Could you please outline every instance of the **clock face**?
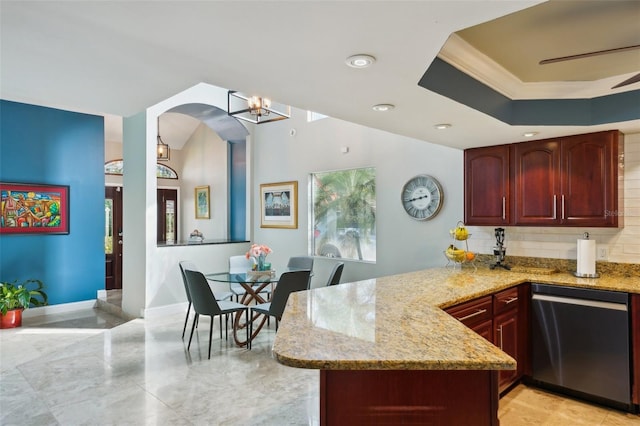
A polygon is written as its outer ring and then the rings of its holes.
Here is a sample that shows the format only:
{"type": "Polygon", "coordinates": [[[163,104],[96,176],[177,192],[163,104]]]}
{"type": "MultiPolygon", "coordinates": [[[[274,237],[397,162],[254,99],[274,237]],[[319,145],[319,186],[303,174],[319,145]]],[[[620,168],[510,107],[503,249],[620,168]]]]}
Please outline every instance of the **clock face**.
{"type": "Polygon", "coordinates": [[[436,179],[427,175],[419,175],[412,178],[404,185],[401,196],[404,209],[411,217],[417,220],[428,220],[434,217],[439,211],[442,205],[443,195],[442,187],[436,179]]]}

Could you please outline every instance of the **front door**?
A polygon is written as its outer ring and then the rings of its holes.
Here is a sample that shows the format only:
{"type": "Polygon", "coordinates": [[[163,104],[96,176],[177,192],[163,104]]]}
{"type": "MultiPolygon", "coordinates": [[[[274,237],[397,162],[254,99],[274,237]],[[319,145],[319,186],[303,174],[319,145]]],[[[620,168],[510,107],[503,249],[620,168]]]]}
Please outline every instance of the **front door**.
{"type": "Polygon", "coordinates": [[[157,243],[175,243],[177,240],[177,189],[157,189],[157,243]]]}
{"type": "Polygon", "coordinates": [[[105,189],[105,284],[105,290],[122,289],[122,247],[123,242],[122,227],[122,199],[123,187],[106,186],[105,189]]]}

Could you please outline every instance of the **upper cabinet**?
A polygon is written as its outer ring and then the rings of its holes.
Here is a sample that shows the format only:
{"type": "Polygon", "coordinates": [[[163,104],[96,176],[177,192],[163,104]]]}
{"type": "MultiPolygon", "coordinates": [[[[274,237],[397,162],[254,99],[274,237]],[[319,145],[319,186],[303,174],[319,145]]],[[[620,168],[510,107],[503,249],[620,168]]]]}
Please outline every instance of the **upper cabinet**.
{"type": "Polygon", "coordinates": [[[619,177],[622,183],[621,163],[624,145],[622,133],[616,132],[602,132],[561,139],[561,203],[559,207],[560,220],[562,225],[571,226],[615,227],[623,225],[623,215],[622,188],[619,184],[619,177]]]}
{"type": "Polygon", "coordinates": [[[561,195],[561,181],[560,140],[547,140],[513,144],[512,148],[514,156],[512,164],[514,175],[514,225],[556,225],[560,223],[560,215],[557,213],[561,195]]]}
{"type": "Polygon", "coordinates": [[[509,145],[501,145],[482,148],[468,149],[464,151],[465,173],[464,181],[465,193],[465,207],[464,211],[465,223],[469,225],[509,225],[511,220],[510,210],[510,150],[509,145]]]}
{"type": "Polygon", "coordinates": [[[623,137],[619,131],[608,131],[560,138],[465,150],[465,224],[470,225],[562,226],[601,227],[622,227],[622,205],[619,175],[619,165],[623,150],[623,137]],[[498,191],[506,191],[502,202],[503,216],[495,215],[496,206],[492,204],[491,210],[487,210],[487,203],[496,203],[487,200],[487,196],[496,197],[498,191]],[[498,161],[488,161],[498,152],[507,150],[508,170],[498,161]],[[499,183],[493,182],[499,174],[505,180],[499,183]],[[483,184],[493,188],[480,188],[483,184]]]}

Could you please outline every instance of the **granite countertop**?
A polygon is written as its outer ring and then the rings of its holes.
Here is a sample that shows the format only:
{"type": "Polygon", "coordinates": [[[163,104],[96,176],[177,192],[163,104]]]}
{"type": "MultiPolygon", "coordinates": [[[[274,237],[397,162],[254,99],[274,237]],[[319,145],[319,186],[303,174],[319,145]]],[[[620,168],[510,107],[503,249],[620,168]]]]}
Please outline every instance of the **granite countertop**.
{"type": "Polygon", "coordinates": [[[536,282],[635,293],[640,293],[640,277],[605,276],[598,278],[578,278],[569,273],[539,274],[481,268],[476,271],[470,268],[436,268],[300,292],[291,294],[273,346],[274,357],[282,364],[299,368],[347,370],[387,369],[392,370],[504,370],[515,369],[516,363],[514,359],[446,313],[441,309],[526,282],[536,282]]]}

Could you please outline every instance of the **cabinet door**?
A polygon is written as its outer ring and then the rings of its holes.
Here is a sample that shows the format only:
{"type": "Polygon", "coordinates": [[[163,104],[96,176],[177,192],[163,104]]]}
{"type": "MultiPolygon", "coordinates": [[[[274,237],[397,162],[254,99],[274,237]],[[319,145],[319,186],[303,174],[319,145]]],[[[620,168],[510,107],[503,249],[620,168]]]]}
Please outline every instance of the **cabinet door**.
{"type": "MultiPolygon", "coordinates": [[[[517,361],[519,360],[519,335],[518,337],[519,325],[518,310],[514,308],[494,317],[494,344],[517,361]]],[[[519,378],[519,374],[518,370],[501,370],[499,373],[499,390],[501,391],[513,383],[519,378]]]]}
{"type": "Polygon", "coordinates": [[[483,322],[477,324],[469,328],[479,335],[485,338],[488,342],[494,343],[493,326],[493,320],[490,319],[483,322]]]}
{"type": "Polygon", "coordinates": [[[467,149],[464,153],[465,167],[464,171],[465,203],[465,225],[510,225],[510,206],[509,145],[502,145],[480,148],[467,149]]]}
{"type": "Polygon", "coordinates": [[[556,225],[560,223],[558,212],[558,203],[561,196],[560,191],[560,155],[559,142],[555,140],[546,140],[513,144],[513,167],[515,187],[514,192],[514,225],[556,225]]]}
{"type": "Polygon", "coordinates": [[[560,216],[563,225],[572,226],[618,226],[619,211],[621,207],[617,206],[618,198],[618,146],[619,132],[602,132],[568,137],[563,139],[561,145],[562,168],[563,174],[561,193],[560,216]]]}

